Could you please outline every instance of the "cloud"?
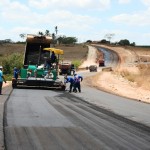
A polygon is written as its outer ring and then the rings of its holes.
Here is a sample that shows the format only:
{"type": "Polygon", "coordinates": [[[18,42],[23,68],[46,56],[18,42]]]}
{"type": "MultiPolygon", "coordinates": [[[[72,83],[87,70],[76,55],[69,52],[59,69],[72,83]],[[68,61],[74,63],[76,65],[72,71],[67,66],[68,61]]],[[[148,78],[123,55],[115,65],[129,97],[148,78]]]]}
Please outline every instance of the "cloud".
{"type": "Polygon", "coordinates": [[[141,0],[142,3],[147,6],[150,6],[150,0],[141,0]]]}
{"type": "Polygon", "coordinates": [[[149,26],[150,24],[150,19],[149,21],[150,15],[150,11],[148,8],[148,10],[135,13],[129,14],[120,14],[116,16],[113,16],[110,20],[116,23],[120,23],[120,24],[122,23],[128,25],[144,26],[149,26]]]}
{"type": "Polygon", "coordinates": [[[69,9],[70,7],[70,9],[74,8],[81,9],[85,8],[88,9],[93,9],[91,10],[96,9],[103,10],[109,8],[110,4],[110,0],[94,0],[94,3],[93,0],[74,0],[76,1],[72,0],[50,0],[52,1],[46,0],[29,0],[29,5],[32,7],[39,9],[51,8],[52,9],[65,8],[69,9]]]}
{"type": "Polygon", "coordinates": [[[25,15],[29,12],[30,12],[29,8],[26,6],[16,1],[12,2],[11,2],[8,0],[7,1],[3,1],[1,4],[1,15],[0,13],[1,19],[7,20],[9,23],[9,21],[13,21],[15,22],[17,20],[24,20],[22,19],[26,18],[27,15],[25,15]]]}
{"type": "Polygon", "coordinates": [[[28,34],[35,34],[39,31],[45,32],[45,30],[49,29],[51,34],[52,33],[54,32],[54,28],[56,25],[58,26],[59,34],[66,35],[66,34],[70,34],[70,36],[77,36],[80,34],[87,33],[92,29],[95,24],[99,24],[101,21],[101,19],[96,17],[92,17],[87,15],[81,15],[72,13],[66,10],[67,11],[61,10],[63,11],[54,11],[52,12],[50,11],[45,14],[40,14],[39,16],[39,13],[32,12],[29,10],[26,12],[17,13],[12,11],[9,15],[9,11],[5,12],[3,15],[3,17],[7,18],[6,20],[8,21],[9,19],[10,23],[14,22],[14,26],[13,28],[13,23],[10,29],[3,29],[3,32],[7,32],[12,35],[17,35],[14,37],[15,36],[8,37],[14,40],[14,41],[18,41],[20,37],[19,38],[19,34],[23,33],[28,34]],[[22,17],[22,14],[26,14],[24,15],[22,17]],[[19,24],[19,26],[17,25],[15,24],[19,24]]]}
{"type": "Polygon", "coordinates": [[[119,2],[118,0],[119,4],[127,4],[131,2],[131,0],[119,0],[119,2]]]}

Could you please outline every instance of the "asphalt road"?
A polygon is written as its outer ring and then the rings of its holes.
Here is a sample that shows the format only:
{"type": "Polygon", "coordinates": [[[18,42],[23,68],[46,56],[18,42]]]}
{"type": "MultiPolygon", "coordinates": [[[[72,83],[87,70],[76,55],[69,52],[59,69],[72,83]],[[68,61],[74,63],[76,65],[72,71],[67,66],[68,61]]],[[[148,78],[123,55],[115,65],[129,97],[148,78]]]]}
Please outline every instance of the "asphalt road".
{"type": "MultiPolygon", "coordinates": [[[[5,144],[7,150],[102,150],[100,149],[109,150],[123,150],[145,150],[150,149],[150,121],[149,117],[150,111],[150,105],[147,104],[113,95],[87,86],[83,83],[81,93],[70,93],[67,91],[64,92],[52,90],[32,89],[14,89],[9,98],[5,106],[4,130],[5,136],[5,144]]],[[[81,73],[84,77],[96,74],[96,72],[83,71],[81,73]]],[[[112,58],[112,56],[105,55],[107,59],[112,58]]],[[[108,62],[107,65],[112,64],[108,62]]]]}
{"type": "Polygon", "coordinates": [[[5,125],[4,129],[5,135],[5,142],[7,150],[38,150],[84,150],[117,149],[121,149],[141,150],[150,149],[150,127],[144,125],[131,120],[131,118],[128,119],[120,115],[119,116],[119,112],[130,112],[133,107],[142,107],[143,110],[141,115],[145,115],[149,116],[150,112],[149,113],[150,107],[148,104],[138,103],[134,102],[134,106],[127,102],[129,100],[120,97],[114,96],[110,94],[103,92],[99,92],[95,89],[90,88],[85,86],[86,87],[82,87],[82,93],[72,93],[50,90],[26,89],[14,89],[7,103],[6,108],[5,125]],[[116,105],[118,113],[112,111],[110,107],[111,103],[115,103],[114,108],[116,105]],[[98,107],[87,102],[91,100],[94,104],[94,101],[99,101],[98,107]],[[125,109],[121,110],[120,111],[119,107],[120,106],[126,103],[125,109]],[[117,100],[119,103],[118,105],[117,100]]]}
{"type": "Polygon", "coordinates": [[[117,54],[113,51],[111,51],[105,48],[96,46],[98,50],[100,50],[102,53],[103,51],[105,63],[105,66],[110,67],[116,67],[118,64],[119,58],[117,54]]]}

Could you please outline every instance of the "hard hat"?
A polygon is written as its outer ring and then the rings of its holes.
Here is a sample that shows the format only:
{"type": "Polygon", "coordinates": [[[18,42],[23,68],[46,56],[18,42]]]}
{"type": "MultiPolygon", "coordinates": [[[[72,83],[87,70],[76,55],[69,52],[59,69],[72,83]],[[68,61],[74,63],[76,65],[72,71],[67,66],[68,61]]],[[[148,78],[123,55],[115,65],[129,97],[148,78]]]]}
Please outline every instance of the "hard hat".
{"type": "Polygon", "coordinates": [[[1,67],[0,65],[0,69],[3,69],[2,65],[1,67]]]}

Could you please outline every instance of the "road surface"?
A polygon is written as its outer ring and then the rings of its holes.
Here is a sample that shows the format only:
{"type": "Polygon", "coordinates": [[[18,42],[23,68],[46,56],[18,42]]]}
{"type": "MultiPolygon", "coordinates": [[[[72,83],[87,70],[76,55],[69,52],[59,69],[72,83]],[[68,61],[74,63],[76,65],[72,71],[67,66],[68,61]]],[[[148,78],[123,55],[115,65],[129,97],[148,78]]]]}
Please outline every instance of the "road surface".
{"type": "MultiPolygon", "coordinates": [[[[150,148],[150,129],[149,127],[126,118],[120,115],[115,114],[112,110],[106,109],[107,102],[113,101],[115,102],[117,107],[126,103],[126,108],[122,111],[128,110],[130,112],[133,106],[130,104],[128,105],[127,99],[126,99],[102,92],[99,92],[95,89],[90,88],[85,86],[82,90],[82,93],[70,93],[67,91],[63,92],[51,90],[25,89],[14,89],[7,103],[5,121],[5,127],[4,127],[6,147],[7,150],[61,150],[84,150],[115,149],[129,149],[133,150],[137,149],[141,150],[150,148]],[[99,101],[105,103],[98,107],[87,102],[85,102],[89,99],[95,101],[99,101]],[[118,100],[120,103],[116,103],[118,100]]],[[[150,109],[150,105],[141,105],[135,102],[136,103],[135,107],[143,107],[143,114],[148,113],[150,109]]],[[[130,113],[125,114],[127,115],[130,113]]]]}

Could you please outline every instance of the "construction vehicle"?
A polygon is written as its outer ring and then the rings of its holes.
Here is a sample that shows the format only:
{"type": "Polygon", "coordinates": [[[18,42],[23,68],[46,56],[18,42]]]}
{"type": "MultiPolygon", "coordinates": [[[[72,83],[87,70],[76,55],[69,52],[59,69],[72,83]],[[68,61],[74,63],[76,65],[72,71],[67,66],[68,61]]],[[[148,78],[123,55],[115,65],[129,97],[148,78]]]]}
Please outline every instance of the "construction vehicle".
{"type": "Polygon", "coordinates": [[[72,62],[66,61],[59,64],[59,73],[60,75],[65,74],[70,75],[74,75],[75,71],[75,67],[74,64],[70,63],[72,62]]]}
{"type": "Polygon", "coordinates": [[[57,88],[63,90],[65,90],[65,86],[63,82],[58,77],[58,71],[59,55],[63,54],[63,50],[52,48],[51,49],[52,41],[52,37],[48,36],[47,36],[27,35],[25,51],[24,56],[23,68],[20,69],[20,73],[19,78],[15,79],[16,78],[12,78],[12,86],[13,88],[22,87],[36,87],[57,88]],[[52,64],[51,68],[48,69],[46,66],[46,62],[49,57],[50,59],[50,55],[53,50],[58,56],[57,57],[57,61],[53,64],[52,64]],[[45,78],[45,77],[49,70],[53,75],[53,77],[51,78],[45,78]]]}
{"type": "Polygon", "coordinates": [[[97,65],[90,65],[89,67],[89,71],[92,72],[97,72],[97,65]]]}
{"type": "Polygon", "coordinates": [[[105,66],[105,62],[104,59],[99,59],[98,62],[99,64],[99,68],[101,66],[105,66]]]}

